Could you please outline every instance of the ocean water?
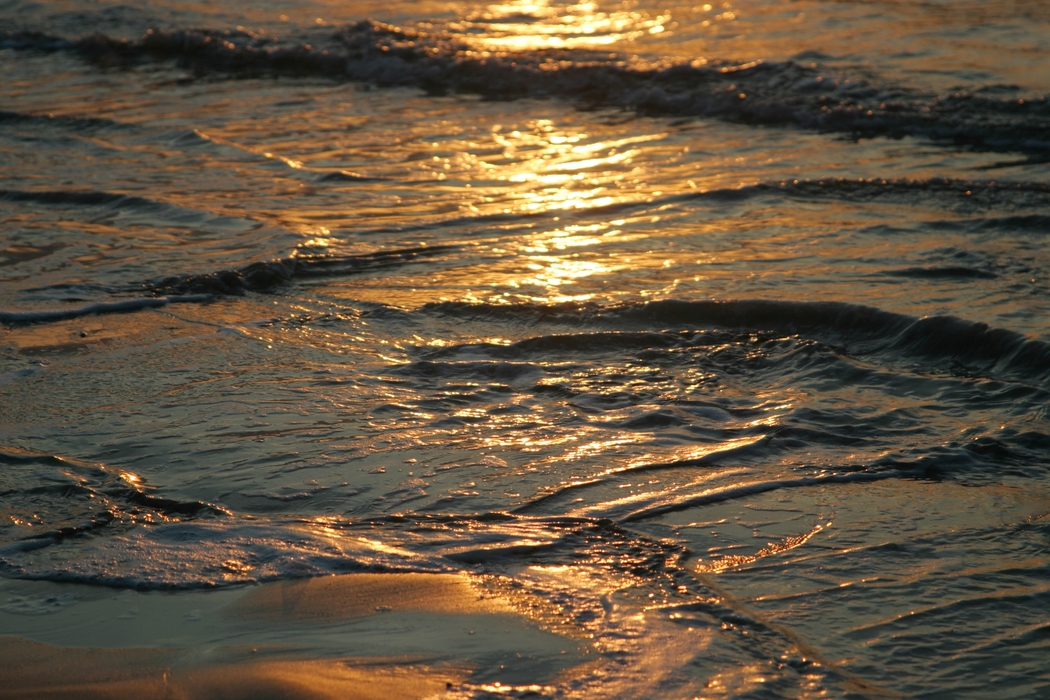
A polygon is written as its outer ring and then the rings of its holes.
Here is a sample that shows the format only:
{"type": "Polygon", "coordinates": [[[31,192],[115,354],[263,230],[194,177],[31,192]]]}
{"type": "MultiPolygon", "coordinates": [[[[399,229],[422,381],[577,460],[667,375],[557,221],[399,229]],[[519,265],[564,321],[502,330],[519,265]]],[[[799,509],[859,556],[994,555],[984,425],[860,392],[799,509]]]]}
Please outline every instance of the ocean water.
{"type": "Polygon", "coordinates": [[[207,589],[350,572],[470,572],[528,592],[547,605],[538,621],[590,640],[597,662],[544,688],[465,684],[452,697],[811,697],[1036,698],[1050,695],[1050,365],[1050,11],[1044,2],[744,0],[723,3],[587,2],[352,2],[257,0],[239,3],[2,0],[0,33],[0,577],[146,590],[207,589]]]}

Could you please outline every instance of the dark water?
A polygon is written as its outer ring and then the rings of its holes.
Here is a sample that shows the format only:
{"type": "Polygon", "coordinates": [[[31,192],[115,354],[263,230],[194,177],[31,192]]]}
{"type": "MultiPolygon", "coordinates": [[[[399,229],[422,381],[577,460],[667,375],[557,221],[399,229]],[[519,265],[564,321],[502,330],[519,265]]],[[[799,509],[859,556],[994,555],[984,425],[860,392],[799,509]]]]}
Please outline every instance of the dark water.
{"type": "Polygon", "coordinates": [[[173,3],[1,2],[0,62],[0,575],[148,590],[206,588],[356,571],[462,571],[506,577],[555,606],[561,623],[592,641],[601,663],[541,694],[570,697],[1042,697],[1050,692],[1050,254],[1050,76],[1045,45],[1050,19],[1045,4],[756,2],[720,6],[625,4],[258,3],[236,7],[173,3]]]}

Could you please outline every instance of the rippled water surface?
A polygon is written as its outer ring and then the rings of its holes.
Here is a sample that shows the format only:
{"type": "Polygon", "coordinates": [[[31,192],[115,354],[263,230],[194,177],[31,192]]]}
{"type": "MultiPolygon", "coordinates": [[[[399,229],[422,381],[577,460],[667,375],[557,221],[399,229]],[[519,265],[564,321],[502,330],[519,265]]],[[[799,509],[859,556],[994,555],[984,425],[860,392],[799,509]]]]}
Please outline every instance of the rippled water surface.
{"type": "MultiPolygon", "coordinates": [[[[717,4],[507,2],[503,4],[409,2],[103,3],[0,1],[0,576],[151,590],[205,588],[359,571],[469,571],[528,588],[596,651],[599,662],[538,692],[555,697],[1042,697],[1050,692],[1050,252],[1050,81],[1045,3],[745,1],[717,4]]],[[[493,687],[466,684],[450,694],[486,698],[493,687]]]]}

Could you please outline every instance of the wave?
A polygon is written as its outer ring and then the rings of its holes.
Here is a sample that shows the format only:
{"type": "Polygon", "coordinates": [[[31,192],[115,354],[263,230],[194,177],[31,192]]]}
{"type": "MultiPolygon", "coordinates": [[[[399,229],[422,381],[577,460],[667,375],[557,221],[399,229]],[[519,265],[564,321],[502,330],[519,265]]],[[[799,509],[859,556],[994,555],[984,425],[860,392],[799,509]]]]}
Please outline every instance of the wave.
{"type": "MultiPolygon", "coordinates": [[[[719,188],[682,194],[670,194],[646,201],[622,202],[570,212],[559,210],[531,213],[515,212],[453,217],[414,225],[373,229],[373,233],[408,233],[463,226],[485,230],[480,224],[528,225],[537,218],[590,218],[624,213],[636,209],[652,210],[666,205],[697,204],[724,204],[781,197],[796,200],[822,200],[922,205],[957,211],[996,210],[1007,215],[927,222],[923,225],[941,229],[980,233],[989,230],[1004,230],[1041,234],[1050,229],[1050,215],[1038,212],[1022,213],[1026,210],[1050,208],[1050,184],[1032,181],[967,180],[937,177],[919,179],[897,178],[826,178],[767,181],[735,188],[719,188]]],[[[0,201],[100,209],[127,220],[145,219],[150,223],[234,233],[256,230],[266,224],[251,219],[217,215],[143,197],[94,190],[76,191],[54,190],[36,191],[0,189],[0,201]]],[[[382,179],[346,171],[319,171],[313,181],[330,184],[376,181],[382,179]]],[[[201,142],[212,143],[196,131],[182,136],[201,142]]]]}
{"type": "Polygon", "coordinates": [[[621,57],[571,50],[494,53],[476,51],[466,38],[442,31],[419,31],[366,20],[339,29],[316,47],[309,44],[285,45],[275,38],[241,30],[184,29],[169,31],[155,29],[133,42],[99,34],[73,39],[26,31],[0,33],[0,46],[17,50],[70,51],[97,65],[113,66],[145,61],[174,61],[198,75],[231,74],[240,76],[307,75],[423,89],[431,94],[468,93],[495,99],[550,97],[570,100],[586,108],[623,108],[650,115],[715,117],[741,123],[791,126],[863,137],[922,137],[984,150],[1021,152],[1038,161],[1050,151],[1050,105],[1045,96],[1030,100],[961,91],[944,96],[842,75],[825,75],[818,67],[791,60],[738,62],[719,59],[647,65],[621,57]]]}
{"type": "Polygon", "coordinates": [[[7,189],[0,189],[0,202],[39,204],[48,207],[74,207],[101,210],[118,218],[158,225],[217,232],[236,235],[261,228],[265,224],[250,219],[218,215],[165,202],[137,196],[90,190],[52,190],[34,191],[7,189]]]}
{"type": "Polygon", "coordinates": [[[151,295],[108,302],[98,302],[75,307],[26,311],[0,311],[0,323],[8,325],[46,323],[94,315],[131,312],[143,309],[161,307],[176,303],[204,303],[212,300],[217,296],[242,295],[248,292],[271,292],[295,280],[358,274],[407,264],[415,260],[441,255],[456,247],[452,246],[432,246],[355,255],[303,255],[252,263],[242,268],[222,270],[198,275],[173,276],[128,289],[107,291],[134,291],[151,295]]]}
{"type": "Polygon", "coordinates": [[[0,463],[4,473],[3,494],[6,507],[12,512],[32,513],[29,526],[20,528],[11,524],[20,522],[17,517],[0,528],[0,557],[41,549],[73,538],[102,534],[118,534],[138,524],[195,520],[201,518],[223,518],[230,514],[224,509],[208,503],[181,500],[159,496],[135,474],[118,468],[9,448],[0,448],[0,463]]]}
{"type": "Polygon", "coordinates": [[[943,230],[974,232],[984,232],[989,231],[1044,235],[1050,232],[1050,216],[1043,214],[1019,214],[996,217],[987,217],[948,221],[924,222],[927,227],[943,230]]]}
{"type": "Polygon", "coordinates": [[[0,569],[5,575],[17,578],[83,583],[150,590],[206,588],[343,573],[366,572],[449,572],[459,569],[435,558],[419,555],[361,537],[336,539],[290,523],[246,523],[188,522],[161,524],[137,528],[127,533],[79,544],[77,558],[60,567],[35,554],[36,550],[0,549],[0,569]]]}
{"type": "Polygon", "coordinates": [[[418,260],[443,255],[457,246],[428,246],[423,247],[389,250],[353,255],[299,255],[263,262],[252,263],[242,268],[224,270],[198,275],[170,277],[145,285],[146,289],[156,294],[193,294],[238,295],[247,292],[269,292],[296,279],[303,279],[360,274],[381,269],[400,266],[418,260]]]}
{"type": "MultiPolygon", "coordinates": [[[[932,203],[943,208],[965,208],[1041,207],[1050,205],[1050,183],[1027,181],[967,180],[951,178],[934,177],[921,179],[903,178],[825,178],[787,180],[759,183],[738,188],[728,188],[680,195],[679,199],[690,200],[740,201],[763,196],[780,195],[796,199],[829,199],[856,202],[873,202],[932,203]]],[[[1015,216],[992,220],[991,226],[1012,226],[1037,227],[1046,215],[1029,216],[1015,216]]]]}
{"type": "Polygon", "coordinates": [[[993,279],[998,277],[997,273],[968,266],[928,266],[926,267],[912,267],[885,271],[881,274],[888,276],[923,279],[993,279]]]}
{"type": "MultiPolygon", "coordinates": [[[[692,455],[655,462],[649,457],[644,457],[624,466],[611,468],[593,477],[574,481],[546,490],[510,511],[515,514],[523,514],[593,487],[607,485],[624,477],[654,471],[707,467],[760,452],[762,447],[768,442],[768,434],[729,440],[721,444],[694,449],[692,455]]],[[[738,477],[750,474],[747,470],[738,469],[726,471],[703,477],[698,481],[706,481],[712,478],[738,477]]],[[[737,496],[729,495],[721,500],[729,500],[737,496]]],[[[583,511],[575,508],[574,513],[579,516],[583,511]]],[[[602,517],[611,518],[610,513],[604,513],[602,517]]],[[[615,503],[622,505],[622,499],[615,503]]]]}
{"type": "Polygon", "coordinates": [[[665,514],[784,489],[826,485],[836,483],[853,483],[878,481],[919,475],[896,471],[872,472],[863,471],[802,477],[791,479],[769,479],[728,486],[703,489],[699,493],[643,495],[584,509],[578,514],[593,517],[611,517],[624,524],[641,521],[665,514]]]}
{"type": "Polygon", "coordinates": [[[485,230],[477,225],[528,226],[538,219],[586,219],[621,216],[635,210],[652,211],[667,205],[678,206],[683,204],[724,205],[774,198],[809,201],[829,200],[856,203],[882,203],[926,206],[950,211],[971,213],[983,211],[1016,212],[1000,216],[923,222],[924,226],[978,233],[990,230],[1042,234],[1050,229],[1050,215],[1039,213],[1019,213],[1027,209],[1050,208],[1050,184],[1032,181],[969,180],[937,177],[920,179],[902,178],[809,178],[793,180],[774,180],[732,188],[718,188],[682,194],[668,194],[639,201],[627,201],[575,210],[554,210],[531,212],[496,213],[471,216],[458,216],[418,224],[374,229],[373,233],[411,233],[466,225],[485,230]]]}
{"type": "MultiPolygon", "coordinates": [[[[124,130],[130,128],[128,124],[107,118],[48,114],[44,115],[30,114],[14,111],[0,110],[0,124],[18,124],[22,123],[36,125],[57,126],[61,128],[80,131],[112,130],[124,130]]],[[[0,41],[0,47],[4,46],[0,41]]]]}
{"type": "Polygon", "coordinates": [[[386,516],[353,521],[294,519],[243,518],[225,513],[222,518],[164,517],[158,522],[130,521],[120,530],[70,532],[67,537],[43,535],[31,540],[0,540],[0,573],[15,578],[84,583],[149,590],[209,588],[327,575],[363,572],[455,572],[515,561],[552,563],[572,560],[580,540],[615,548],[629,537],[637,553],[649,552],[661,546],[618,529],[612,522],[585,518],[513,516],[505,513],[483,513],[473,516],[386,516]],[[71,559],[45,550],[76,546],[77,556],[71,559]]]}
{"type": "Polygon", "coordinates": [[[316,177],[315,181],[320,183],[359,182],[372,182],[381,181],[385,179],[380,177],[368,176],[344,170],[339,170],[335,171],[328,171],[316,177]]]}
{"type": "Polygon", "coordinates": [[[935,371],[1016,381],[1045,387],[1050,384],[1050,343],[1030,339],[1020,333],[950,316],[915,317],[844,302],[801,302],[766,300],[704,301],[664,300],[615,306],[567,303],[558,305],[528,304],[503,305],[462,302],[440,302],[424,305],[423,312],[465,318],[522,323],[549,323],[589,327],[599,330],[631,331],[639,327],[667,329],[728,328],[746,332],[777,332],[811,337],[856,356],[878,356],[898,363],[901,359],[921,359],[935,371]]]}
{"type": "Polygon", "coordinates": [[[27,324],[52,322],[96,315],[131,312],[149,308],[159,308],[174,303],[195,303],[211,301],[212,295],[176,295],[128,299],[111,302],[100,302],[72,308],[39,310],[22,312],[0,311],[0,324],[27,324]]]}
{"type": "MultiPolygon", "coordinates": [[[[341,169],[316,168],[288,161],[272,154],[264,154],[226,140],[207,135],[196,129],[174,131],[162,129],[159,134],[154,133],[153,137],[181,150],[215,149],[235,158],[260,161],[284,160],[292,166],[287,174],[301,173],[316,184],[335,185],[360,182],[377,182],[387,179],[341,169]]],[[[17,126],[23,125],[33,130],[55,129],[76,134],[94,134],[110,132],[134,132],[142,130],[142,125],[105,118],[70,115],[38,114],[4,110],[0,110],[0,124],[17,126]]],[[[78,206],[109,206],[121,209],[149,208],[164,205],[144,198],[95,191],[34,191],[0,190],[0,200],[78,206]]],[[[216,217],[218,219],[237,221],[234,217],[216,217]]],[[[260,223],[249,221],[251,227],[259,227],[260,223]]]]}

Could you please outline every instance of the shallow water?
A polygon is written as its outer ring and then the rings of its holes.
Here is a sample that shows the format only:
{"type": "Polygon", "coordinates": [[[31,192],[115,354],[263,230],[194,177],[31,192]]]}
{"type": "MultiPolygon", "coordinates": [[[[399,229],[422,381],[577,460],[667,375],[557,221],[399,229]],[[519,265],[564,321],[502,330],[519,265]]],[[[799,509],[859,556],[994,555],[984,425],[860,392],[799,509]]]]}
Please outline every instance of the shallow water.
{"type": "MultiPolygon", "coordinates": [[[[1038,697],[1050,691],[1047,668],[1050,411],[1050,254],[1050,94],[1044,4],[756,2],[717,5],[258,2],[236,8],[188,3],[2,2],[0,42],[0,217],[0,575],[147,590],[211,588],[356,571],[462,571],[503,577],[559,611],[538,621],[589,638],[601,662],[541,693],[561,697],[988,697],[1038,697]]],[[[495,692],[479,681],[449,692],[470,697],[495,692]]]]}

